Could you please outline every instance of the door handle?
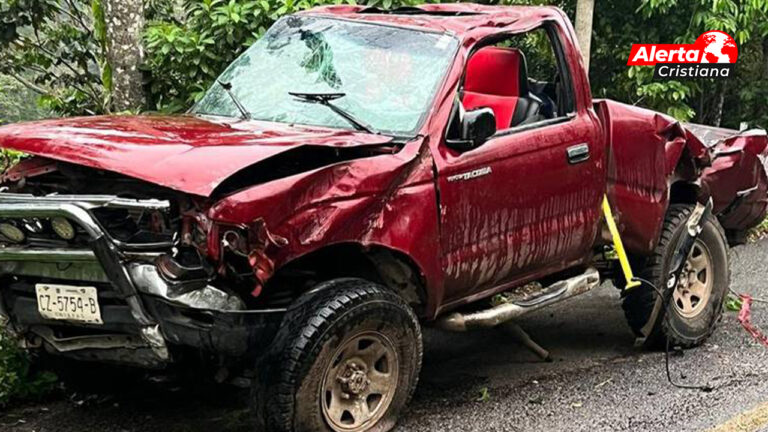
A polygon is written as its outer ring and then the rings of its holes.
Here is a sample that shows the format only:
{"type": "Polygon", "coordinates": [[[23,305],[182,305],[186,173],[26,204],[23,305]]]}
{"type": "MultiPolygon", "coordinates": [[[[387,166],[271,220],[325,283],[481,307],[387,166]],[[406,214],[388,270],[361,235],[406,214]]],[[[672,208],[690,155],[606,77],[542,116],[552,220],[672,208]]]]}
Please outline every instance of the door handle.
{"type": "Polygon", "coordinates": [[[584,162],[589,159],[589,146],[585,143],[581,143],[583,144],[574,145],[567,148],[567,156],[569,164],[575,164],[584,162]]]}

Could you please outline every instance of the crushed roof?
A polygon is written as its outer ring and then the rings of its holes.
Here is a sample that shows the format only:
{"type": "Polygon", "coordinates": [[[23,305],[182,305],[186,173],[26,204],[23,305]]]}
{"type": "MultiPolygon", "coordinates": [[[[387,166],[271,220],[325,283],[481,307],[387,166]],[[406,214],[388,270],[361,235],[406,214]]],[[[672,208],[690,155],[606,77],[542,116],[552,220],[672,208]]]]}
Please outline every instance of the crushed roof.
{"type": "Polygon", "coordinates": [[[511,31],[528,28],[533,24],[550,19],[562,19],[561,13],[557,8],[548,6],[493,6],[470,3],[450,3],[448,4],[426,4],[415,7],[409,7],[387,10],[363,6],[345,5],[339,5],[319,7],[302,12],[302,14],[323,15],[331,15],[336,17],[358,21],[377,22],[432,31],[449,32],[460,35],[480,27],[503,27],[511,31]]]}

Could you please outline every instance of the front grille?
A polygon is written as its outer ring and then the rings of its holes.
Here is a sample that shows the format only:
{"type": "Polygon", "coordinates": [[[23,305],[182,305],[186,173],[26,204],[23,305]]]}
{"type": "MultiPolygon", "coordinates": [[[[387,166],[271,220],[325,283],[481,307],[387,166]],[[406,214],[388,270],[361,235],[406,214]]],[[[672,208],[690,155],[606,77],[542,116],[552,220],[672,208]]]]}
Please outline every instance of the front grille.
{"type": "Polygon", "coordinates": [[[103,195],[57,195],[35,196],[28,194],[0,193],[0,311],[9,318],[14,331],[35,335],[32,343],[39,342],[55,352],[82,355],[112,352],[113,361],[128,361],[122,356],[141,352],[137,363],[155,365],[169,361],[170,355],[158,324],[141,300],[137,288],[128,272],[127,262],[149,262],[172,247],[174,228],[167,218],[171,208],[169,201],[128,199],[103,195]],[[79,322],[66,319],[56,320],[45,318],[39,313],[36,285],[41,283],[86,287],[95,287],[103,324],[79,322]],[[71,223],[71,228],[56,230],[56,220],[71,223]]]}
{"type": "Polygon", "coordinates": [[[91,211],[104,229],[111,237],[122,242],[136,244],[171,243],[176,230],[168,214],[160,211],[140,209],[118,208],[98,208],[91,211]]]}
{"type": "Polygon", "coordinates": [[[151,260],[156,256],[170,250],[173,238],[168,232],[171,228],[167,216],[170,212],[169,201],[128,199],[104,195],[57,195],[35,196],[28,194],[0,193],[0,276],[7,279],[5,285],[0,285],[0,297],[12,297],[10,307],[20,308],[17,315],[33,323],[42,319],[37,312],[34,285],[45,281],[60,282],[64,285],[93,286],[99,288],[99,301],[104,300],[107,308],[120,308],[115,316],[133,317],[138,324],[150,329],[154,322],[147,310],[137,299],[138,292],[125,267],[125,258],[129,257],[133,260],[151,260]],[[63,235],[53,226],[57,219],[69,221],[73,226],[68,235],[63,235]],[[129,299],[124,303],[110,304],[113,298],[129,299]],[[146,234],[153,229],[157,230],[158,237],[146,234]],[[105,227],[113,228],[114,234],[109,232],[105,227]]]}
{"type": "MultiPolygon", "coordinates": [[[[62,216],[46,217],[0,218],[0,246],[27,246],[33,248],[48,248],[87,247],[90,239],[89,233],[75,221],[62,216]],[[18,234],[22,238],[15,238],[18,234]]],[[[159,211],[147,211],[139,209],[113,208],[95,208],[91,213],[109,236],[122,243],[136,246],[169,245],[173,242],[176,229],[167,215],[159,211]]]]}
{"type": "Polygon", "coordinates": [[[28,245],[32,247],[63,247],[82,246],[104,234],[120,248],[149,250],[171,246],[178,228],[170,215],[170,205],[169,201],[126,199],[112,196],[92,195],[57,195],[35,196],[28,194],[0,193],[0,245],[28,245]]]}

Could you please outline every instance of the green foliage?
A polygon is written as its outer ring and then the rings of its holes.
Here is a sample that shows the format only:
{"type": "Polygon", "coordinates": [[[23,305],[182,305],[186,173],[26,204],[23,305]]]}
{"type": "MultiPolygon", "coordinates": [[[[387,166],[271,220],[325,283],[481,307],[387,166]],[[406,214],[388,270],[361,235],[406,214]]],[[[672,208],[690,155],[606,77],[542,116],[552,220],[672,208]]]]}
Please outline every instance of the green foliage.
{"type": "Polygon", "coordinates": [[[39,107],[36,102],[38,94],[30,90],[16,80],[6,75],[0,74],[0,124],[17,122],[21,121],[38,119],[51,116],[50,112],[39,107]]]}
{"type": "Polygon", "coordinates": [[[635,42],[658,42],[691,43],[701,34],[710,30],[722,30],[733,36],[739,46],[740,54],[734,77],[727,81],[705,80],[652,82],[652,68],[648,67],[632,76],[639,97],[645,99],[643,104],[655,108],[661,107],[670,114],[684,120],[692,119],[697,122],[738,128],[740,122],[745,120],[755,125],[768,126],[768,112],[764,103],[768,88],[764,74],[768,68],[767,50],[763,48],[768,34],[768,2],[761,0],[742,1],[726,0],[644,0],[638,9],[644,20],[636,27],[643,30],[630,33],[639,38],[635,42]],[[669,28],[678,29],[670,41],[669,28]],[[650,30],[651,40],[642,34],[650,30]]]}
{"type": "Polygon", "coordinates": [[[56,375],[50,372],[33,372],[29,358],[25,352],[19,348],[14,338],[10,336],[0,326],[0,407],[7,405],[11,400],[28,399],[37,399],[49,393],[54,387],[57,381],[56,375]]]}
{"type": "Polygon", "coordinates": [[[101,11],[82,0],[0,0],[0,73],[13,77],[31,90],[39,94],[41,105],[64,114],[76,114],[99,113],[108,111],[109,89],[101,83],[110,81],[108,75],[104,73],[103,46],[94,31],[94,26],[103,33],[103,27],[98,20],[93,19],[93,10],[101,11]]]}
{"type": "Polygon", "coordinates": [[[186,2],[184,23],[179,23],[174,20],[154,21],[147,26],[145,34],[146,54],[146,68],[151,78],[150,94],[153,108],[168,111],[180,111],[198,100],[223,69],[258,38],[280,16],[321,4],[320,0],[228,0],[201,0],[186,2]]]}
{"type": "Polygon", "coordinates": [[[175,5],[177,4],[176,0],[144,0],[145,18],[151,20],[174,19],[176,14],[175,5]]]}
{"type": "Polygon", "coordinates": [[[693,91],[692,86],[678,81],[653,81],[653,68],[647,67],[630,67],[627,73],[628,78],[635,84],[637,100],[636,102],[643,106],[664,112],[678,119],[685,121],[691,120],[695,116],[695,111],[686,102],[693,91]]]}
{"type": "Polygon", "coordinates": [[[108,43],[107,36],[107,29],[103,4],[103,0],[91,0],[91,9],[94,27],[93,35],[99,49],[98,57],[96,55],[96,60],[99,66],[101,83],[102,85],[103,106],[108,107],[110,102],[111,93],[113,89],[112,70],[111,66],[107,60],[107,47],[108,43]]]}
{"type": "MultiPolygon", "coordinates": [[[[636,104],[670,114],[682,120],[690,120],[695,114],[687,102],[691,95],[688,85],[677,81],[653,81],[653,67],[626,67],[632,43],[672,43],[679,32],[670,29],[686,29],[690,15],[684,10],[675,11],[661,17],[651,16],[647,13],[631,13],[637,10],[640,3],[635,0],[615,0],[610,2],[602,2],[595,10],[590,71],[590,78],[594,96],[614,99],[632,104],[636,104]]],[[[659,13],[657,9],[653,9],[654,13],[659,13]]],[[[694,40],[685,40],[687,44],[694,40]]]]}
{"type": "Polygon", "coordinates": [[[477,398],[476,397],[476,401],[481,402],[487,402],[491,399],[490,392],[488,388],[489,387],[482,387],[478,392],[479,394],[477,398]]]}
{"type": "Polygon", "coordinates": [[[11,149],[0,149],[0,173],[3,173],[15,165],[23,158],[28,156],[27,154],[11,149]]]}
{"type": "Polygon", "coordinates": [[[729,311],[735,312],[739,312],[742,308],[743,302],[741,298],[729,294],[726,299],[725,304],[725,309],[729,311]]]}
{"type": "Polygon", "coordinates": [[[665,112],[680,119],[735,128],[744,120],[752,125],[768,127],[768,108],[764,102],[768,94],[768,82],[765,78],[768,68],[767,30],[768,22],[765,18],[768,2],[761,0],[738,2],[727,0],[646,0],[639,2],[635,0],[614,0],[597,4],[595,11],[590,76],[594,94],[599,97],[607,97],[665,112]],[[679,81],[653,81],[653,67],[639,67],[627,68],[626,63],[632,43],[692,43],[699,35],[708,30],[723,30],[735,37],[739,47],[739,57],[734,77],[726,81],[701,80],[679,81]]]}
{"type": "Polygon", "coordinates": [[[751,242],[755,242],[762,239],[766,238],[768,235],[768,215],[760,224],[750,230],[747,235],[747,240],[751,242]]]}

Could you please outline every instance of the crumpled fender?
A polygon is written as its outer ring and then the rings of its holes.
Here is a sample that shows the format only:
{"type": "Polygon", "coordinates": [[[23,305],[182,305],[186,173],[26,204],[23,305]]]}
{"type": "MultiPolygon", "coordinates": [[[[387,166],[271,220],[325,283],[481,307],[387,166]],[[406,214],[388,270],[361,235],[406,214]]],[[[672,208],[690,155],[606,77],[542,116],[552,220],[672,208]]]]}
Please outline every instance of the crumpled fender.
{"type": "Polygon", "coordinates": [[[606,129],[608,148],[607,192],[625,245],[630,252],[643,255],[649,254],[657,244],[670,197],[670,186],[678,180],[697,185],[700,170],[711,163],[707,147],[673,118],[653,111],[608,100],[596,101],[596,107],[606,129]]]}
{"type": "Polygon", "coordinates": [[[730,131],[735,135],[712,142],[713,158],[712,165],[704,169],[701,178],[702,188],[713,200],[713,211],[717,216],[722,226],[728,231],[743,232],[758,224],[764,219],[768,202],[768,177],[766,173],[766,162],[768,158],[768,137],[764,130],[752,130],[741,133],[730,131]]]}
{"type": "Polygon", "coordinates": [[[439,245],[437,218],[437,202],[431,154],[425,140],[420,138],[406,144],[402,150],[394,154],[386,154],[344,162],[260,184],[224,198],[212,205],[207,216],[216,224],[244,225],[261,218],[271,234],[286,239],[285,245],[267,251],[274,264],[278,268],[319,248],[342,243],[355,243],[366,247],[378,245],[401,252],[412,258],[429,284],[441,284],[442,279],[437,252],[439,245]]]}

